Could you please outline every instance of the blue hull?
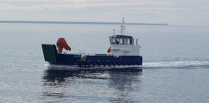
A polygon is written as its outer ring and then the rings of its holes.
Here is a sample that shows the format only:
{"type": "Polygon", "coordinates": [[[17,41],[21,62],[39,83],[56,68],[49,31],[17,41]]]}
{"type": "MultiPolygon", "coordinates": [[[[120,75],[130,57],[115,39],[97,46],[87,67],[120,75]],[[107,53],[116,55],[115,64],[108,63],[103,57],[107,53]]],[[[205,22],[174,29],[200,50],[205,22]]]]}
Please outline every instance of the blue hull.
{"type": "Polygon", "coordinates": [[[51,64],[60,65],[67,65],[71,66],[86,67],[104,66],[138,66],[142,65],[142,56],[119,56],[117,57],[112,55],[102,54],[88,55],[82,56],[78,54],[62,54],[58,53],[55,45],[42,44],[42,48],[45,60],[51,64]]]}

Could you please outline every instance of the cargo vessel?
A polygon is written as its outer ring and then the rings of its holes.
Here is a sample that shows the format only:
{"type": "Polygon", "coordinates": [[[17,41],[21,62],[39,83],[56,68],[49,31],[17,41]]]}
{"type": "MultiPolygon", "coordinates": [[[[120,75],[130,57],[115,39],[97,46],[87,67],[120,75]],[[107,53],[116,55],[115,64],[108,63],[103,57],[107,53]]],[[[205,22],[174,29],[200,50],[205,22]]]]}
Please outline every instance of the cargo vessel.
{"type": "Polygon", "coordinates": [[[110,46],[110,48],[108,49],[106,54],[83,54],[63,53],[62,50],[63,48],[67,50],[71,50],[64,38],[59,38],[57,42],[57,45],[53,44],[42,44],[42,48],[45,61],[46,61],[51,65],[58,65],[76,67],[88,68],[91,67],[138,67],[142,65],[142,56],[139,55],[139,51],[140,47],[138,44],[138,39],[132,37],[125,34],[125,24],[124,20],[123,18],[123,23],[124,25],[121,26],[121,29],[120,34],[115,35],[115,33],[114,32],[112,36],[109,36],[110,46]]]}

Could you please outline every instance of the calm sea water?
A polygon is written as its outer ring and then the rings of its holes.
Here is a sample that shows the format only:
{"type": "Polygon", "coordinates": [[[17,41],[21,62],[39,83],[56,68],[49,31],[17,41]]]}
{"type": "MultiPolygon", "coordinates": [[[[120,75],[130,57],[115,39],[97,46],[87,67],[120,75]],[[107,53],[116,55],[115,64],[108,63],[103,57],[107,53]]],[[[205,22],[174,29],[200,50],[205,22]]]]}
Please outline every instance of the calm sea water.
{"type": "Polygon", "coordinates": [[[175,103],[183,103],[187,102],[192,103],[209,102],[209,45],[209,27],[201,26],[160,26],[132,25],[126,26],[126,32],[134,37],[139,39],[139,43],[141,47],[140,53],[143,57],[143,72],[126,72],[122,70],[103,70],[81,71],[53,70],[47,66],[47,64],[44,60],[41,44],[55,44],[59,37],[64,37],[72,49],[69,53],[106,53],[106,52],[110,45],[108,39],[113,33],[113,29],[120,30],[119,25],[113,25],[71,24],[11,24],[6,24],[0,23],[0,42],[1,46],[0,51],[0,102],[24,103],[28,102],[32,103],[43,102],[57,103],[57,102],[88,103],[96,102],[97,103],[116,103],[137,103],[141,102],[160,103],[164,102],[175,103]]]}

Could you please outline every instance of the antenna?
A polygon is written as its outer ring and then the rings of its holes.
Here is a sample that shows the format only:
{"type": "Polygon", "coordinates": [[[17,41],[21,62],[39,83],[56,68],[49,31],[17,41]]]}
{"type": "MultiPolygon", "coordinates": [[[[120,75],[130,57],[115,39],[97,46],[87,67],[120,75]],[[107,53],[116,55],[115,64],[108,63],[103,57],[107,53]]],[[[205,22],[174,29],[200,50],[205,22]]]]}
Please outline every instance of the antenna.
{"type": "Polygon", "coordinates": [[[125,20],[124,16],[122,19],[123,23],[125,23],[125,22],[124,18],[125,20]]]}
{"type": "Polygon", "coordinates": [[[123,25],[121,25],[121,29],[120,33],[123,34],[124,34],[125,30],[125,18],[123,16],[122,21],[123,21],[123,25]]]}

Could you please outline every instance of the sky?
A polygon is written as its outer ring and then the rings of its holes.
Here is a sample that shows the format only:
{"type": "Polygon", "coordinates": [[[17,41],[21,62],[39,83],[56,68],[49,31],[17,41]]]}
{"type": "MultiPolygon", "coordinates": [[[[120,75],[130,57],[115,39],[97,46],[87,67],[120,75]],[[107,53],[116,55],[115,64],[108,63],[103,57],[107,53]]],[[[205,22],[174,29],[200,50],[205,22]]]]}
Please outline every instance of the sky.
{"type": "Polygon", "coordinates": [[[121,22],[121,18],[124,17],[126,18],[126,22],[133,23],[165,23],[171,25],[209,25],[209,0],[0,0],[0,21],[14,20],[25,21],[58,21],[81,22],[121,22]]]}

